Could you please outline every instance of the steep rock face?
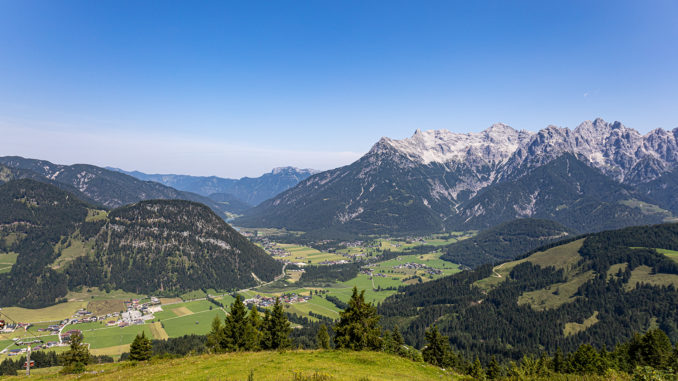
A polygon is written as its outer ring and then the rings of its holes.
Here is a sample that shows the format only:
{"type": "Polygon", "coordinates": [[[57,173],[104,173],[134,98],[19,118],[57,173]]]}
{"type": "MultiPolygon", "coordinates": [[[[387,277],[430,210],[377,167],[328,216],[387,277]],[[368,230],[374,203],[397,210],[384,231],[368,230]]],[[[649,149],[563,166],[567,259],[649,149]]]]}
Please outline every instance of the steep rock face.
{"type": "MultiPolygon", "coordinates": [[[[620,183],[633,187],[653,180],[672,170],[678,162],[677,128],[672,131],[657,129],[644,136],[618,122],[610,123],[597,119],[585,122],[573,130],[552,126],[534,133],[519,131],[502,124],[496,124],[481,133],[458,134],[447,131],[416,131],[412,137],[400,140],[381,138],[363,158],[348,166],[314,175],[293,188],[247,212],[245,217],[235,222],[247,226],[274,226],[308,230],[334,228],[351,231],[378,232],[404,232],[411,228],[432,229],[441,225],[458,228],[482,215],[506,215],[499,222],[518,217],[533,217],[552,218],[565,214],[542,210],[539,203],[532,205],[526,200],[538,191],[542,200],[557,199],[554,179],[528,178],[536,184],[550,183],[549,189],[534,189],[528,194],[512,193],[513,197],[525,199],[503,200],[488,204],[488,200],[473,202],[485,189],[518,181],[557,159],[565,155],[596,170],[596,178],[601,176],[607,180],[605,194],[617,189],[620,183]]],[[[635,213],[627,213],[628,206],[614,204],[622,199],[613,199],[615,211],[607,210],[606,216],[628,221],[635,213]]],[[[596,210],[594,202],[605,201],[601,196],[583,192],[577,198],[569,197],[567,201],[587,202],[587,209],[596,210]]],[[[476,226],[496,223],[489,220],[476,226]]],[[[583,216],[583,209],[574,215],[583,216]]],[[[632,188],[626,196],[632,198],[632,188]]],[[[615,221],[610,227],[619,227],[615,221]]],[[[569,226],[579,230],[581,226],[569,226]]]]}
{"type": "Polygon", "coordinates": [[[671,132],[660,129],[654,130],[644,136],[618,122],[608,123],[601,119],[586,121],[573,130],[551,126],[538,132],[524,145],[518,148],[501,169],[498,178],[502,180],[516,178],[537,167],[543,165],[565,153],[570,153],[619,182],[635,184],[651,181],[674,167],[678,161],[678,144],[676,139],[678,128],[671,132]]]}
{"type": "Polygon", "coordinates": [[[477,196],[460,206],[460,214],[449,224],[454,228],[487,228],[517,218],[540,218],[558,221],[578,231],[586,232],[617,228],[637,224],[659,223],[667,216],[663,213],[647,213],[621,202],[634,199],[637,195],[633,190],[605,176],[598,170],[588,166],[570,154],[567,153],[545,165],[539,167],[517,180],[494,184],[482,190],[477,196]]]}

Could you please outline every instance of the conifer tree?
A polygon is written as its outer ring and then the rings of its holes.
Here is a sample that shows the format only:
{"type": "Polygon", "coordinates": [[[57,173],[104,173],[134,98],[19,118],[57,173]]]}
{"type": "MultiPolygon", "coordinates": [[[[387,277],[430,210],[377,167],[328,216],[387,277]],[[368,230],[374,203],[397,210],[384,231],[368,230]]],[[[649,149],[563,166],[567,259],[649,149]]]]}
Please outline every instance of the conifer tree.
{"type": "Polygon", "coordinates": [[[271,350],[271,340],[270,327],[271,317],[269,309],[264,309],[264,316],[262,320],[261,327],[261,338],[260,347],[265,350],[271,350]]]}
{"type": "Polygon", "coordinates": [[[480,361],[478,357],[476,355],[475,359],[470,368],[468,374],[476,380],[484,380],[485,378],[485,372],[480,361]]]}
{"type": "Polygon", "coordinates": [[[225,343],[224,327],[218,315],[214,317],[212,322],[211,329],[207,336],[207,340],[206,345],[208,349],[214,353],[219,353],[224,351],[225,349],[223,346],[225,343]]]}
{"type": "Polygon", "coordinates": [[[90,354],[87,346],[82,342],[83,338],[82,334],[79,331],[70,336],[70,349],[63,354],[64,367],[61,371],[65,373],[82,373],[90,360],[90,354]]]}
{"type": "Polygon", "coordinates": [[[324,349],[326,350],[330,348],[330,336],[329,336],[327,328],[325,324],[322,324],[319,328],[318,332],[316,336],[316,345],[318,349],[324,349]]]}
{"type": "Polygon", "coordinates": [[[133,361],[145,361],[149,360],[152,356],[152,347],[150,339],[145,336],[145,332],[142,331],[141,335],[137,334],[134,340],[130,346],[130,355],[129,359],[133,361]]]}
{"type": "Polygon", "coordinates": [[[268,336],[270,339],[270,349],[285,349],[291,347],[291,341],[289,336],[291,332],[290,324],[284,312],[283,306],[278,297],[276,300],[269,319],[268,328],[268,336]]]}
{"type": "Polygon", "coordinates": [[[237,295],[235,301],[231,304],[230,313],[225,320],[224,332],[225,340],[225,349],[228,351],[236,351],[248,349],[247,340],[247,336],[250,331],[248,327],[250,324],[247,314],[247,310],[239,294],[237,295]]]}
{"type": "Polygon", "coordinates": [[[395,326],[393,330],[392,336],[394,349],[394,353],[404,356],[405,355],[407,351],[405,348],[405,343],[403,338],[398,327],[399,326],[395,326]]]}
{"type": "Polygon", "coordinates": [[[424,361],[436,366],[443,367],[447,367],[453,365],[452,357],[453,355],[449,343],[449,339],[440,333],[436,325],[434,325],[425,332],[425,337],[427,341],[427,345],[422,351],[424,361]]]}
{"type": "Polygon", "coordinates": [[[490,361],[488,365],[486,374],[488,379],[493,380],[499,379],[502,375],[502,371],[501,367],[496,359],[494,355],[492,355],[490,361]]]}
{"type": "Polygon", "coordinates": [[[382,350],[387,353],[392,354],[396,353],[395,352],[395,347],[392,335],[390,331],[389,330],[385,330],[382,336],[382,350]]]}
{"type": "Polygon", "coordinates": [[[262,321],[257,309],[256,306],[253,306],[248,315],[248,319],[249,323],[246,327],[247,330],[246,335],[246,345],[244,349],[252,351],[260,350],[261,346],[261,330],[262,321]]]}
{"type": "Polygon", "coordinates": [[[340,315],[340,319],[334,328],[335,334],[334,342],[337,348],[342,348],[356,350],[380,350],[382,343],[378,322],[380,317],[377,313],[376,308],[370,303],[366,303],[364,299],[364,290],[358,293],[357,288],[354,286],[352,295],[347,307],[340,315]]]}

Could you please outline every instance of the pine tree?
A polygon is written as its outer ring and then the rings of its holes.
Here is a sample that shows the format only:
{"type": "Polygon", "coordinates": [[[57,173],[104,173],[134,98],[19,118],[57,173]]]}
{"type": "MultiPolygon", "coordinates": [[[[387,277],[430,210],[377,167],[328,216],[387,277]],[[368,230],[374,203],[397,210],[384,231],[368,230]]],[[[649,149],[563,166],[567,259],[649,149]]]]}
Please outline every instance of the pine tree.
{"type": "Polygon", "coordinates": [[[476,380],[484,380],[485,378],[485,372],[482,366],[478,357],[476,355],[475,359],[470,368],[468,374],[476,380]]]}
{"type": "Polygon", "coordinates": [[[440,333],[436,325],[434,325],[425,332],[425,337],[427,341],[427,346],[422,351],[424,361],[440,367],[448,367],[453,365],[453,355],[449,343],[449,339],[440,333]]]}
{"type": "Polygon", "coordinates": [[[212,322],[211,329],[207,336],[207,341],[206,345],[209,350],[214,353],[218,353],[223,352],[225,348],[221,345],[225,343],[224,327],[218,315],[214,317],[212,322]]]}
{"type": "Polygon", "coordinates": [[[391,332],[389,330],[385,330],[382,336],[382,351],[383,351],[390,354],[394,354],[395,352],[395,346],[391,332]]]}
{"type": "Polygon", "coordinates": [[[502,370],[494,355],[492,355],[490,361],[488,365],[486,374],[488,379],[494,380],[499,379],[502,375],[502,370]]]}
{"type": "Polygon", "coordinates": [[[399,330],[398,326],[395,326],[392,335],[394,349],[394,353],[395,353],[401,356],[405,356],[407,353],[404,340],[399,330]]]}
{"type": "Polygon", "coordinates": [[[247,310],[239,294],[237,295],[235,300],[231,305],[230,310],[230,314],[226,317],[224,329],[225,343],[224,349],[228,351],[232,351],[247,350],[247,336],[250,331],[248,327],[250,324],[247,314],[247,310]]]}
{"type": "Polygon", "coordinates": [[[137,334],[134,340],[130,346],[130,360],[135,361],[145,361],[149,360],[152,356],[152,347],[150,339],[145,336],[145,332],[142,331],[141,335],[137,334]]]}
{"type": "Polygon", "coordinates": [[[563,353],[561,348],[559,346],[553,358],[552,364],[552,368],[555,373],[564,373],[565,371],[565,365],[563,353]]]}
{"type": "Polygon", "coordinates": [[[352,295],[347,307],[340,315],[340,319],[334,328],[335,334],[334,342],[337,348],[343,348],[355,350],[379,350],[381,346],[380,328],[378,324],[379,318],[375,307],[370,303],[366,303],[364,299],[364,290],[359,293],[354,286],[352,295]]]}
{"type": "Polygon", "coordinates": [[[319,329],[316,336],[316,345],[318,349],[322,349],[326,350],[330,348],[330,336],[329,336],[327,328],[325,324],[322,324],[319,328],[319,329]]]}
{"type": "Polygon", "coordinates": [[[256,307],[257,306],[253,306],[248,315],[249,324],[247,324],[246,329],[247,329],[245,341],[246,344],[244,350],[254,351],[261,349],[261,333],[260,331],[262,323],[261,318],[256,307]]]}
{"type": "Polygon", "coordinates": [[[63,354],[63,359],[64,367],[61,372],[68,373],[82,373],[90,360],[90,354],[86,344],[82,343],[83,337],[79,331],[70,336],[70,349],[63,354]]]}
{"type": "Polygon", "coordinates": [[[270,343],[270,349],[285,349],[291,347],[291,341],[289,337],[291,331],[290,324],[284,312],[283,306],[278,297],[276,301],[269,319],[268,328],[270,343]]]}
{"type": "Polygon", "coordinates": [[[270,327],[271,317],[269,309],[264,309],[264,316],[262,320],[261,329],[261,338],[260,347],[265,350],[271,350],[271,340],[270,327]]]}

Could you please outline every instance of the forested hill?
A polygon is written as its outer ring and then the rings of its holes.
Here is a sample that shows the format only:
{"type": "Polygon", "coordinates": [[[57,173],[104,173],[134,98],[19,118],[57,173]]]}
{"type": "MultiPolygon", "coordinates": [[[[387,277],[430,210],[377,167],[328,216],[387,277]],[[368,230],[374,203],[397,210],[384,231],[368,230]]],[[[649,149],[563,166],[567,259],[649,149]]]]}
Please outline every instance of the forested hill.
{"type": "Polygon", "coordinates": [[[551,242],[572,236],[576,232],[554,221],[538,219],[523,218],[504,223],[491,229],[484,230],[474,237],[456,242],[446,247],[442,258],[451,262],[473,267],[488,263],[495,263],[513,259],[526,252],[551,242]]]}
{"type": "Polygon", "coordinates": [[[527,254],[524,258],[493,267],[489,265],[434,281],[408,287],[379,306],[386,326],[399,324],[405,338],[412,344],[421,346],[424,329],[435,322],[449,336],[453,346],[470,354],[496,353],[499,357],[517,359],[527,354],[544,350],[552,354],[560,347],[565,351],[572,351],[583,342],[610,349],[617,343],[630,339],[634,332],[643,332],[654,326],[663,329],[675,343],[678,337],[678,223],[629,228],[593,234],[562,244],[552,244],[527,254]]]}
{"type": "Polygon", "coordinates": [[[162,295],[172,295],[203,288],[212,288],[224,290],[257,285],[256,277],[263,281],[271,280],[281,272],[281,265],[238,233],[207,207],[201,204],[178,200],[150,200],[108,212],[94,208],[76,199],[73,195],[45,183],[25,179],[12,181],[0,186],[0,254],[17,260],[7,273],[0,274],[0,306],[15,305],[35,308],[52,304],[67,294],[68,290],[83,285],[162,295]]]}

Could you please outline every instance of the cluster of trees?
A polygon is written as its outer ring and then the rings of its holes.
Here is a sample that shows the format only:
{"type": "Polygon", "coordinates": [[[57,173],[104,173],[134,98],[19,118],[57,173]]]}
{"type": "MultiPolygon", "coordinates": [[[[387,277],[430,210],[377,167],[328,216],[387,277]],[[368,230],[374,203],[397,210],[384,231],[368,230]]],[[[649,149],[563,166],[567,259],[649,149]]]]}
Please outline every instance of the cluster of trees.
{"type": "Polygon", "coordinates": [[[209,350],[216,353],[238,351],[277,350],[283,350],[291,347],[290,332],[290,324],[284,312],[282,304],[278,298],[270,312],[267,308],[261,317],[255,305],[249,312],[238,294],[230,307],[230,312],[222,323],[218,316],[213,320],[211,330],[207,337],[206,345],[209,350]]]}
{"type": "Polygon", "coordinates": [[[426,331],[427,346],[421,351],[425,361],[437,366],[454,369],[458,372],[467,374],[476,379],[498,379],[508,377],[512,379],[537,378],[547,378],[556,374],[601,375],[608,375],[618,372],[633,374],[635,379],[672,379],[676,377],[675,371],[678,367],[678,346],[674,347],[665,333],[659,329],[650,330],[644,335],[636,334],[632,340],[620,344],[612,351],[608,351],[604,348],[598,350],[589,344],[582,344],[575,350],[565,355],[559,348],[552,357],[542,353],[540,357],[525,355],[518,361],[511,361],[507,364],[501,365],[493,355],[484,367],[477,356],[474,361],[469,361],[451,349],[448,338],[439,332],[435,325],[426,331]],[[656,378],[645,378],[653,374],[656,378]]]}
{"type": "Polygon", "coordinates": [[[556,240],[561,240],[563,236],[575,234],[570,229],[554,221],[540,219],[522,218],[507,222],[492,228],[483,231],[473,237],[453,243],[445,247],[445,252],[441,258],[448,261],[475,268],[484,264],[506,261],[556,240]]]}

